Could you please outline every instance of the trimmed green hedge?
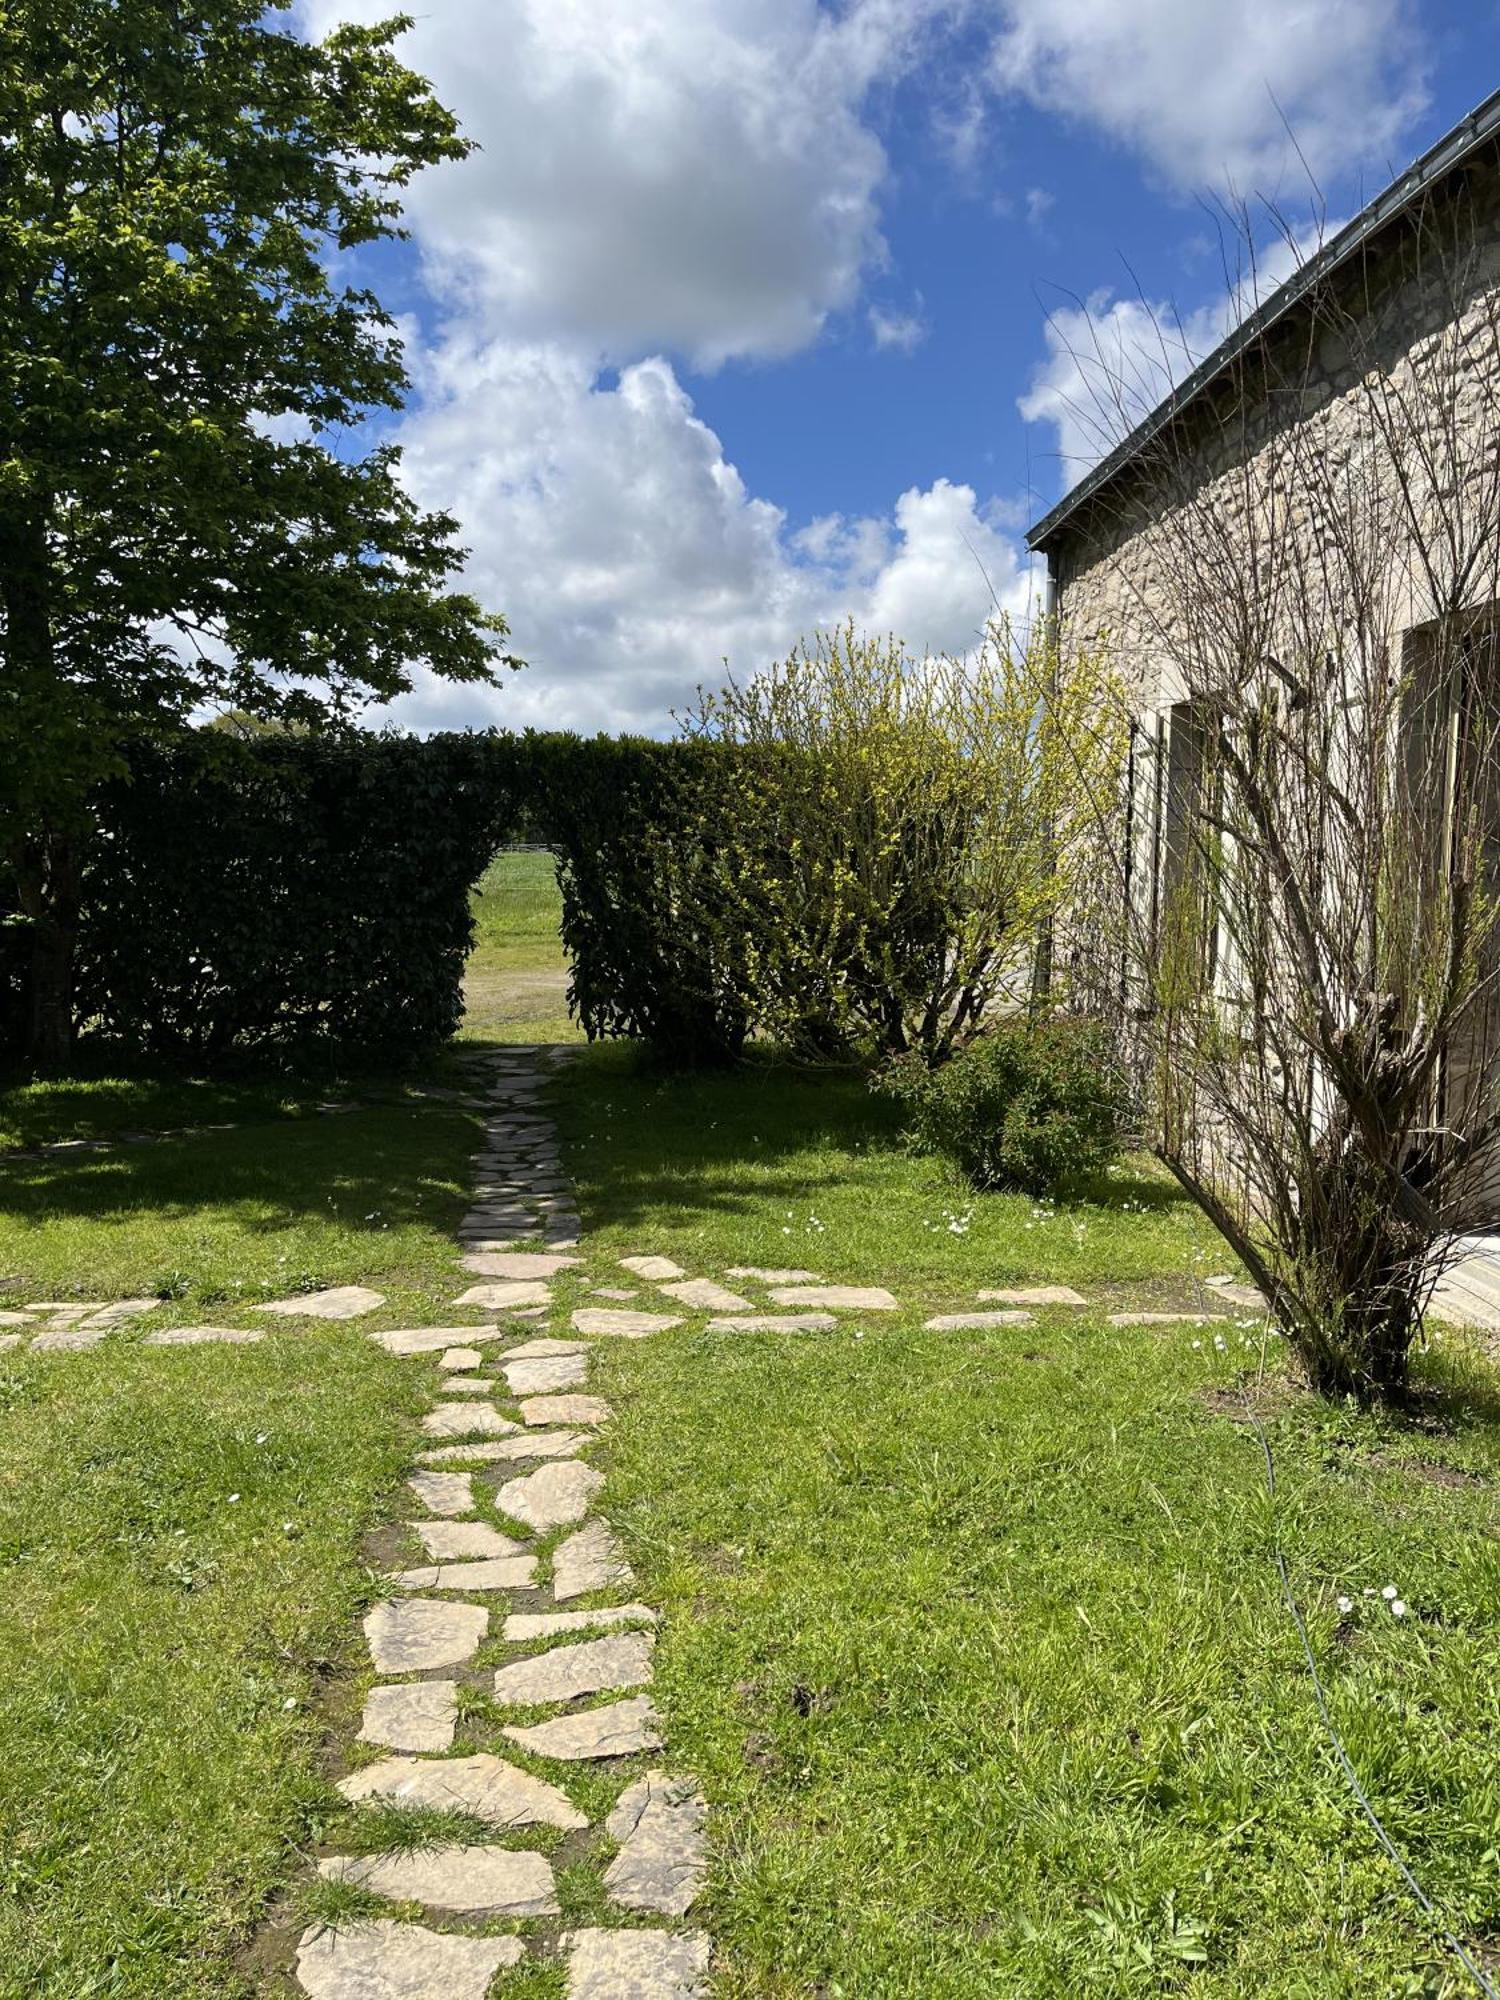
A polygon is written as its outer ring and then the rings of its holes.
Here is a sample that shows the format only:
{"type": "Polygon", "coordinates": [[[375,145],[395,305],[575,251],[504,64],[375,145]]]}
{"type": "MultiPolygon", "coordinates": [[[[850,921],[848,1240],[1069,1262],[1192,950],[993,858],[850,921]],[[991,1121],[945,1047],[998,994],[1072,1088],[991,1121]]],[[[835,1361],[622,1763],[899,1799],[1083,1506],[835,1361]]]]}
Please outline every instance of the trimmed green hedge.
{"type": "Polygon", "coordinates": [[[100,836],[87,874],[77,981],[78,1018],[85,1033],[152,1054],[211,1062],[230,1053],[327,1050],[374,1061],[397,1060],[452,1033],[461,1015],[461,977],[472,934],[468,891],[506,831],[513,808],[515,762],[486,737],[449,736],[428,741],[369,735],[239,741],[207,731],[136,753],[130,782],[111,786],[100,799],[100,836]]]}

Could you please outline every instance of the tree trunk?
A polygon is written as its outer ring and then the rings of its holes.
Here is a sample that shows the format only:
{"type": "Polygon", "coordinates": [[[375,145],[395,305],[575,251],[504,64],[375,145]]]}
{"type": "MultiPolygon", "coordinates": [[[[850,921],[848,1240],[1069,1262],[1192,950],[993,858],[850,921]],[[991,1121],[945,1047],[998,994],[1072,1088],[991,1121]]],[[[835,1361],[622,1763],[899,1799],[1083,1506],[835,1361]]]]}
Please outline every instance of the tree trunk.
{"type": "Polygon", "coordinates": [[[66,1065],[73,1048],[73,989],[80,895],[80,873],[75,845],[64,837],[53,836],[27,842],[14,867],[21,911],[29,920],[32,942],[25,1054],[29,1065],[52,1070],[66,1065]]]}

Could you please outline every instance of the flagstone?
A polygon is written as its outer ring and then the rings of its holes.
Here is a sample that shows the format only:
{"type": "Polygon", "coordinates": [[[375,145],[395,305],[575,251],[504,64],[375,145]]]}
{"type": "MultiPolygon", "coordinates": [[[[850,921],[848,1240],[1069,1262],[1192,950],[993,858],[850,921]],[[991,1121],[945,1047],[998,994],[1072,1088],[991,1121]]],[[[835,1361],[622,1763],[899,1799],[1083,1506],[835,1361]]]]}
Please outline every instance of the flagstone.
{"type": "Polygon", "coordinates": [[[88,1327],[111,1327],[160,1308],[164,1302],[157,1296],[124,1300],[89,1309],[83,1324],[88,1327]]]}
{"type": "Polygon", "coordinates": [[[707,1331],[737,1333],[774,1332],[790,1333],[834,1330],[838,1323],[833,1314],[812,1312],[802,1314],[753,1314],[712,1318],[708,1324],[707,1331]]]}
{"type": "Polygon", "coordinates": [[[508,1740],[534,1754],[563,1761],[595,1761],[663,1748],[656,1713],[649,1697],[639,1696],[531,1725],[508,1725],[501,1731],[508,1740]]]}
{"type": "Polygon", "coordinates": [[[358,1740],[405,1752],[444,1752],[451,1748],[457,1719],[457,1684],[450,1680],[427,1680],[371,1687],[366,1698],[358,1740]]]}
{"type": "Polygon", "coordinates": [[[518,1435],[512,1438],[449,1445],[418,1453],[419,1463],[426,1465],[468,1464],[529,1459],[566,1459],[593,1440],[586,1435],[577,1431],[525,1432],[518,1428],[518,1435]]]}
{"type": "Polygon", "coordinates": [[[437,1352],[459,1342],[472,1346],[478,1343],[494,1341],[508,1335],[509,1329],[478,1326],[453,1327],[449,1326],[375,1331],[368,1336],[392,1354],[405,1357],[437,1352]]]}
{"type": "Polygon", "coordinates": [[[210,1344],[252,1344],[262,1341],[265,1336],[262,1330],[235,1329],[204,1325],[155,1330],[144,1336],[142,1344],[156,1346],[210,1344]]]}
{"type": "Polygon", "coordinates": [[[400,1805],[470,1813],[488,1823],[506,1828],[538,1823],[571,1831],[587,1827],[587,1819],[558,1788],[488,1753],[461,1758],[430,1759],[413,1757],[391,1757],[348,1775],[337,1786],[347,1800],[388,1799],[400,1805]]]}
{"type": "Polygon", "coordinates": [[[506,1281],[493,1283],[485,1282],[471,1287],[454,1301],[456,1306],[481,1309],[487,1312],[508,1310],[520,1307],[550,1304],[552,1296],[549,1286],[543,1282],[506,1281]]]}
{"type": "Polygon", "coordinates": [[[658,1281],[685,1278],[687,1274],[682,1267],[670,1259],[662,1256],[624,1256],[617,1260],[620,1265],[643,1279],[658,1281]]]}
{"type": "Polygon", "coordinates": [[[999,1309],[999,1310],[965,1312],[933,1316],[924,1322],[925,1330],[935,1331],[964,1330],[981,1330],[989,1328],[1030,1326],[1035,1323],[1033,1313],[1018,1309],[999,1309]]]}
{"type": "Polygon", "coordinates": [[[771,1288],[770,1297],[779,1305],[822,1307],[830,1309],[890,1311],[899,1310],[899,1301],[885,1288],[844,1285],[809,1285],[771,1288]]]}
{"type": "Polygon", "coordinates": [[[583,1394],[560,1394],[527,1398],[520,1403],[520,1412],[524,1423],[529,1426],[543,1426],[554,1423],[599,1426],[611,1420],[613,1413],[609,1404],[602,1398],[583,1394]]]}
{"type": "Polygon", "coordinates": [[[298,1946],[297,1981],[310,2000],[484,2000],[497,1969],[519,1963],[526,1953],[520,1939],[506,1937],[473,1937],[433,1931],[418,1925],[380,1919],[341,1923],[337,1928],[318,1926],[305,1931],[298,1946]]]}
{"type": "Polygon", "coordinates": [[[534,1358],[589,1355],[593,1350],[589,1342],[584,1341],[542,1337],[505,1350],[499,1358],[503,1364],[534,1358]]]}
{"type": "Polygon", "coordinates": [[[605,1822],[606,1837],[620,1844],[620,1851],[605,1873],[605,1886],[612,1900],[627,1907],[672,1916],[684,1915],[699,1895],[706,1868],[706,1803],[699,1785],[692,1778],[673,1778],[655,1770],[628,1787],[605,1822]]]}
{"type": "Polygon", "coordinates": [[[446,1349],[440,1357],[439,1366],[445,1370],[457,1370],[481,1366],[484,1358],[480,1350],[470,1346],[455,1346],[446,1349]]]}
{"type": "Polygon", "coordinates": [[[397,1902],[415,1902],[430,1908],[475,1919],[543,1917],[559,1913],[552,1867],[541,1854],[484,1846],[446,1845],[411,1852],[329,1857],[319,1861],[319,1874],[325,1879],[344,1882],[397,1902]]]}
{"type": "Polygon", "coordinates": [[[437,1515],[450,1516],[469,1513],[475,1510],[471,1474],[419,1470],[408,1477],[407,1484],[421,1502],[437,1515]]]}
{"type": "Polygon", "coordinates": [[[536,1558],[530,1556],[421,1566],[387,1574],[386,1582],[410,1590],[477,1591],[529,1588],[535,1581],[536,1558]]]}
{"type": "Polygon", "coordinates": [[[584,1261],[576,1255],[531,1251],[472,1253],[462,1259],[463,1267],[476,1275],[498,1280],[519,1280],[546,1279],[584,1261]]]}
{"type": "Polygon", "coordinates": [[[652,1678],[651,1657],[656,1635],[648,1632],[630,1632],[561,1646],[497,1669],[493,1688],[497,1700],[507,1704],[536,1706],[575,1699],[588,1694],[646,1686],[652,1678]]]}
{"type": "Polygon", "coordinates": [[[31,1342],[31,1352],[60,1351],[86,1351],[98,1346],[106,1337],[107,1330],[102,1328],[90,1330],[75,1326],[67,1326],[39,1333],[31,1342]]]}
{"type": "Polygon", "coordinates": [[[776,1268],[736,1266],[728,1268],[726,1275],[736,1278],[752,1278],[767,1284],[795,1284],[824,1282],[818,1273],[796,1268],[776,1268]]]}
{"type": "Polygon", "coordinates": [[[590,1296],[617,1301],[630,1301],[639,1297],[638,1291],[617,1287],[598,1286],[590,1288],[590,1296]]]}
{"type": "Polygon", "coordinates": [[[634,1583],[634,1574],[608,1525],[601,1520],[589,1523],[559,1544],[553,1551],[553,1597],[560,1602],[615,1586],[628,1587],[634,1583]]]}
{"type": "Polygon", "coordinates": [[[1088,1303],[1085,1297],[1072,1288],[1061,1285],[1043,1285],[1028,1287],[979,1290],[977,1294],[978,1300],[1021,1307],[1042,1306],[1065,1306],[1082,1307],[1088,1303]]]}
{"type": "Polygon", "coordinates": [[[656,1624],[657,1612],[642,1604],[634,1603],[597,1609],[566,1612],[510,1614],[505,1618],[502,1637],[508,1642],[521,1643],[596,1628],[642,1623],[656,1624]]]}
{"type": "Polygon", "coordinates": [[[695,1278],[661,1285],[659,1289],[666,1295],[681,1303],[694,1309],[723,1313],[746,1312],[753,1311],[753,1303],[712,1280],[703,1278],[695,1278]]]}
{"type": "Polygon", "coordinates": [[[0,1351],[7,1351],[19,1347],[22,1343],[22,1335],[18,1333],[8,1333],[0,1336],[0,1351]]]}
{"type": "Polygon", "coordinates": [[[662,1930],[592,1928],[565,1933],[561,1943],[568,1954],[567,2000],[701,2000],[706,1992],[711,1943],[704,1932],[674,1932],[662,1930]]]}
{"type": "Polygon", "coordinates": [[[492,1436],[503,1436],[514,1432],[518,1427],[510,1420],[503,1416],[493,1404],[461,1403],[438,1403],[422,1419],[422,1430],[430,1437],[462,1437],[481,1433],[492,1436]]]}
{"type": "Polygon", "coordinates": [[[519,1556],[524,1553],[522,1546],[486,1522],[416,1521],[407,1524],[421,1540],[429,1556],[441,1561],[519,1556]]]}
{"type": "Polygon", "coordinates": [[[533,1473],[507,1482],[498,1491],[497,1504],[501,1512],[541,1532],[582,1520],[588,1511],[594,1496],[604,1484],[604,1474],[576,1459],[548,1465],[533,1473]]]}
{"type": "Polygon", "coordinates": [[[1256,1286],[1225,1276],[1214,1276],[1204,1279],[1204,1283],[1218,1298],[1251,1312],[1265,1312],[1268,1303],[1265,1294],[1256,1286]]]}
{"type": "Polygon", "coordinates": [[[373,1312],[385,1303],[385,1295],[365,1287],[346,1286],[333,1288],[259,1305],[254,1309],[287,1317],[311,1317],[336,1321],[348,1320],[373,1312]]]}
{"type": "Polygon", "coordinates": [[[386,1599],[374,1605],[362,1623],[375,1668],[380,1673],[422,1672],[463,1664],[470,1659],[488,1630],[489,1612],[482,1606],[417,1599],[386,1599]]]}
{"type": "Polygon", "coordinates": [[[545,1393],[582,1387],[587,1380],[588,1364],[586,1355],[510,1359],[509,1355],[501,1359],[501,1371],[512,1394],[516,1396],[545,1393]]]}
{"type": "Polygon", "coordinates": [[[683,1324],[681,1317],[621,1309],[599,1308],[582,1308],[572,1314],[572,1326],[581,1333],[629,1338],[641,1338],[657,1332],[669,1331],[683,1324]]]}

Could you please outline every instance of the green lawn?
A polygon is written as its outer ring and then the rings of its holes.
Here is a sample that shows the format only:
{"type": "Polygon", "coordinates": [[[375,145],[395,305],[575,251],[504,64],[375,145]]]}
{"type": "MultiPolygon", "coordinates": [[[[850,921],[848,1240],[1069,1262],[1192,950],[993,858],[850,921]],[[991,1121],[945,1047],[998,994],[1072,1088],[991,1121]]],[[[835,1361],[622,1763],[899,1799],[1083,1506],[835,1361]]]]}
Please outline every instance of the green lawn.
{"type": "Polygon", "coordinates": [[[597,1277],[618,1254],[664,1251],[699,1276],[737,1264],[803,1264],[831,1278],[889,1284],[906,1308],[813,1337],[708,1335],[697,1325],[602,1353],[615,1422],[607,1506],[623,1529],[647,1596],[667,1609],[657,1667],[676,1758],[703,1774],[720,1814],[709,1924],[722,1955],[718,2000],[795,1996],[1333,1995],[1465,1993],[1358,1814],[1326,1742],[1273,1562],[1279,1536],[1351,1754],[1430,1891],[1483,1950],[1500,1944],[1500,1409],[1493,1374],[1452,1337],[1423,1364],[1429,1404],[1416,1426],[1322,1408],[1293,1390],[1276,1351],[1261,1395],[1282,1486],[1272,1506],[1256,1435],[1236,1418],[1239,1384],[1261,1364],[1254,1326],[1109,1328],[1098,1305],[1212,1305],[1199,1276],[1226,1263],[1198,1221],[1159,1181],[1128,1172],[1096,1201],[1053,1209],[1010,1197],[959,1198],[934,1163],[905,1155],[884,1109],[852,1081],[759,1070],[673,1083],[611,1051],[595,1051],[567,1074],[563,1114],[597,1277]],[[1043,1311],[1029,1328],[928,1335],[920,1321],[989,1285],[1041,1277],[1078,1284],[1092,1307],[1043,1311]],[[1377,1593],[1390,1582],[1411,1608],[1399,1621],[1377,1593]]]}
{"type": "Polygon", "coordinates": [[[475,890],[473,901],[476,937],[466,982],[467,1016],[463,1036],[490,1042],[572,1042],[582,1037],[569,1018],[566,1001],[567,969],[559,935],[561,907],[552,854],[544,852],[524,852],[498,855],[475,890]]]}

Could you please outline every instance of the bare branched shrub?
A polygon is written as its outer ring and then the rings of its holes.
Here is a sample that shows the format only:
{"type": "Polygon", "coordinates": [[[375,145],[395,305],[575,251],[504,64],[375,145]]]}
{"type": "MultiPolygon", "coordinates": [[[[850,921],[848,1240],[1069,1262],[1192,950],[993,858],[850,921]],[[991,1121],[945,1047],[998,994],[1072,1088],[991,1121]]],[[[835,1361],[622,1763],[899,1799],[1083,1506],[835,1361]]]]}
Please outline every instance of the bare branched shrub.
{"type": "Polygon", "coordinates": [[[1493,191],[1463,185],[1431,197],[1378,245],[1328,272],[1295,310],[1258,336],[1094,498],[1087,553],[1064,578],[1062,613],[1070,641],[1093,651],[1107,635],[1115,664],[1136,689],[1127,797],[1094,796],[1115,829],[1115,921],[1087,938],[1095,984],[1112,985],[1162,1158],[1248,1265],[1321,1391],[1399,1401],[1431,1288],[1467,1232],[1500,1216],[1497,1029],[1500,1025],[1500,400],[1500,277],[1493,191]]]}

